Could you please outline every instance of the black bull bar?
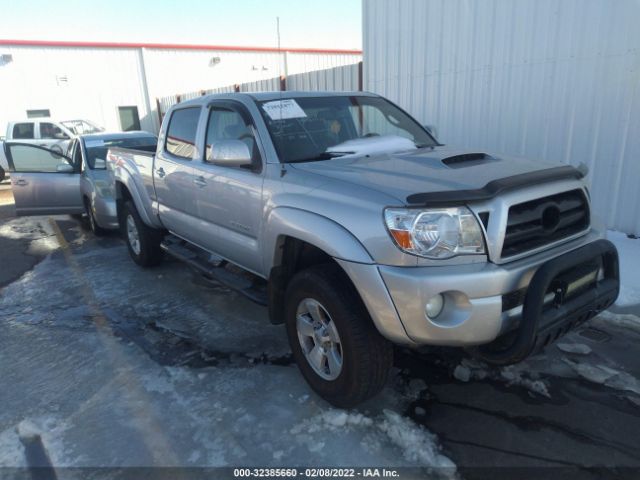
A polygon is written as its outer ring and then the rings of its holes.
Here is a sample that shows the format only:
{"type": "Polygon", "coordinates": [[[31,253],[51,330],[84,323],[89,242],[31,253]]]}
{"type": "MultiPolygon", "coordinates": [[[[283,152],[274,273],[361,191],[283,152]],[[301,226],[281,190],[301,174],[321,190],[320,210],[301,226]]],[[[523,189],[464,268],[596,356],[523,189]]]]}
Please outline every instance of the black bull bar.
{"type": "Polygon", "coordinates": [[[518,362],[542,349],[547,345],[566,333],[609,307],[617,298],[619,291],[619,264],[618,253],[614,245],[609,241],[602,239],[557,257],[543,264],[533,276],[527,290],[524,300],[521,320],[517,330],[489,344],[477,348],[476,352],[481,359],[493,364],[504,365],[518,362]],[[563,279],[575,272],[584,271],[585,266],[595,265],[603,271],[595,280],[578,294],[571,295],[568,287],[569,283],[563,279]],[[554,298],[552,303],[544,302],[551,292],[554,298]]]}

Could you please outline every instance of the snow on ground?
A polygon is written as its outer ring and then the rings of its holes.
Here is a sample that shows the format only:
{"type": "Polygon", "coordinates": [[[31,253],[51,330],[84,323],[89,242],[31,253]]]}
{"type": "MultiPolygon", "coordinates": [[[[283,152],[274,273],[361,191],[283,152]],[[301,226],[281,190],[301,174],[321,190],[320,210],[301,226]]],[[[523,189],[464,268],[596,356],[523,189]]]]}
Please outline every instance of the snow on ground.
{"type": "MultiPolygon", "coordinates": [[[[97,240],[82,234],[66,256],[58,249],[53,230],[43,220],[17,219],[0,224],[0,235],[38,243],[38,248],[53,253],[22,278],[3,289],[0,298],[0,406],[0,466],[24,465],[24,452],[18,435],[39,432],[55,466],[137,466],[160,465],[201,466],[250,465],[261,466],[330,465],[341,466],[372,465],[442,467],[435,474],[455,475],[454,463],[442,452],[436,435],[404,415],[410,404],[429,390],[423,379],[404,379],[396,369],[381,396],[351,411],[335,410],[312,393],[289,358],[289,349],[283,327],[270,325],[264,310],[224,288],[203,285],[183,266],[171,261],[154,270],[141,270],[131,262],[123,245],[113,239],[97,240]]],[[[532,397],[554,398],[553,378],[581,380],[620,392],[636,405],[640,405],[640,381],[622,366],[592,349],[574,332],[540,355],[513,366],[493,368],[468,358],[451,367],[452,376],[461,382],[492,381],[510,388],[526,389],[532,397]]],[[[624,305],[640,302],[640,242],[611,231],[609,236],[620,249],[624,305]]],[[[604,312],[589,323],[606,331],[640,334],[640,320],[636,315],[604,312]]],[[[416,414],[426,416],[423,407],[415,407],[416,414]]]]}
{"type": "MultiPolygon", "coordinates": [[[[436,436],[403,414],[409,403],[427,387],[422,380],[403,383],[396,371],[382,395],[352,411],[334,410],[311,391],[291,361],[284,328],[269,324],[265,310],[224,289],[202,286],[184,265],[168,262],[155,270],[143,270],[132,264],[122,243],[106,239],[91,245],[78,242],[71,253],[56,251],[2,291],[0,298],[0,406],[0,466],[24,466],[25,458],[19,434],[39,433],[55,466],[342,466],[387,466],[442,467],[434,474],[442,476],[455,475],[455,465],[442,453],[436,436]]],[[[18,236],[31,234],[24,224],[3,225],[1,233],[18,236]]]]}
{"type": "Polygon", "coordinates": [[[620,294],[615,304],[620,306],[640,305],[640,239],[629,238],[626,234],[615,231],[607,231],[607,238],[615,244],[618,250],[620,261],[621,287],[620,294]]]}
{"type": "MultiPolygon", "coordinates": [[[[504,367],[493,367],[475,359],[465,357],[452,371],[452,376],[461,382],[490,380],[510,386],[517,386],[525,388],[532,394],[552,398],[552,392],[549,383],[552,378],[578,378],[628,394],[631,401],[640,403],[640,379],[625,371],[625,366],[617,364],[609,358],[603,357],[584,344],[578,332],[571,332],[553,346],[547,348],[542,353],[527,359],[517,364],[504,367]]],[[[621,329],[623,335],[631,333],[635,335],[640,334],[640,318],[633,315],[616,314],[605,311],[589,322],[585,327],[596,326],[610,332],[612,328],[621,329]]]]}

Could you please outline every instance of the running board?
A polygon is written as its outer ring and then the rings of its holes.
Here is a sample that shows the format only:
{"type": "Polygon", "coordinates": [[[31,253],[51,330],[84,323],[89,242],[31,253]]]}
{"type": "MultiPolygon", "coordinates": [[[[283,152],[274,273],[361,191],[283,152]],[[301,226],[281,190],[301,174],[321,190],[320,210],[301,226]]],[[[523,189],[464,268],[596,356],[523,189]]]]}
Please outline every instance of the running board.
{"type": "Polygon", "coordinates": [[[203,275],[207,280],[219,283],[239,293],[258,304],[267,306],[268,300],[266,282],[262,279],[231,264],[225,260],[179,238],[169,234],[163,241],[160,246],[166,253],[190,266],[203,275]]]}

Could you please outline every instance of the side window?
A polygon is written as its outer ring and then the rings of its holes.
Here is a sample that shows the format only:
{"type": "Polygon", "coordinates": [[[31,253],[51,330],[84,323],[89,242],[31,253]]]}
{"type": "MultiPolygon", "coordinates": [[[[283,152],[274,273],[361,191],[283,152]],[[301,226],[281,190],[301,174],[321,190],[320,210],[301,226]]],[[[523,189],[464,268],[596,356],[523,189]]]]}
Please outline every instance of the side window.
{"type": "Polygon", "coordinates": [[[252,159],[255,163],[259,158],[259,154],[254,135],[254,131],[251,123],[247,122],[239,112],[230,108],[224,107],[214,107],[210,109],[207,127],[206,138],[206,151],[205,160],[210,162],[212,147],[217,142],[228,140],[238,140],[243,142],[248,146],[249,150],[252,154],[252,159]]]}
{"type": "Polygon", "coordinates": [[[40,139],[51,139],[64,140],[69,139],[69,136],[65,133],[56,125],[52,123],[46,122],[40,122],[40,139]]]}
{"type": "Polygon", "coordinates": [[[18,123],[14,125],[12,135],[12,139],[34,139],[34,122],[28,122],[26,123],[18,123]]]}
{"type": "Polygon", "coordinates": [[[69,161],[62,155],[56,151],[29,145],[17,145],[7,144],[13,165],[16,172],[38,172],[49,173],[62,172],[69,173],[69,161]]]}
{"type": "Polygon", "coordinates": [[[172,114],[168,127],[165,144],[165,150],[171,154],[179,157],[191,160],[194,156],[196,133],[200,111],[200,107],[195,108],[187,108],[175,110],[172,114]]]}

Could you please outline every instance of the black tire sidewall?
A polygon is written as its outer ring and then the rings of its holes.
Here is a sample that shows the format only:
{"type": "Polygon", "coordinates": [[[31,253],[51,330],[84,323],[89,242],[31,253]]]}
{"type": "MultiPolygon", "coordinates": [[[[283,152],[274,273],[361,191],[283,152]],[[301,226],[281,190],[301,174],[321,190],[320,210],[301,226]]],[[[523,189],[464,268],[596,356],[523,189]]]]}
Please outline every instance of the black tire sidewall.
{"type": "MultiPolygon", "coordinates": [[[[328,270],[333,270],[333,275],[324,275],[322,269],[314,268],[297,274],[290,283],[286,294],[285,321],[287,333],[294,358],[305,379],[316,393],[334,405],[343,408],[351,407],[363,400],[367,394],[361,393],[368,388],[362,388],[361,382],[372,373],[368,368],[380,359],[375,358],[377,352],[368,351],[363,346],[362,337],[358,342],[357,335],[363,336],[363,331],[383,343],[387,342],[379,335],[354,289],[345,282],[335,281],[335,267],[327,266],[328,270]],[[343,361],[342,370],[335,380],[326,380],[319,376],[308,362],[303,352],[297,335],[296,316],[298,304],[305,298],[315,299],[326,309],[335,325],[340,337],[343,361]]],[[[369,390],[377,392],[378,387],[369,390]]],[[[337,278],[342,278],[338,273],[337,278]]]]}
{"type": "Polygon", "coordinates": [[[141,266],[146,267],[157,265],[162,260],[162,251],[159,247],[161,236],[143,222],[132,202],[128,201],[124,205],[122,232],[130,255],[134,262],[141,266]],[[140,254],[135,253],[131,245],[127,232],[127,221],[129,216],[132,217],[138,232],[138,237],[140,244],[140,254]]]}

